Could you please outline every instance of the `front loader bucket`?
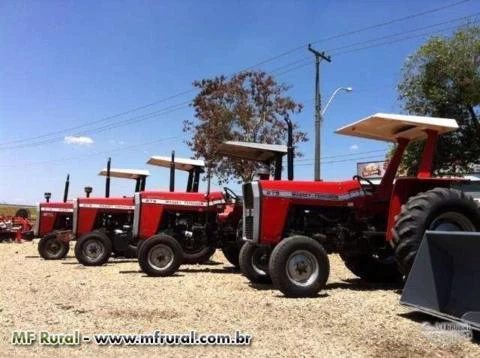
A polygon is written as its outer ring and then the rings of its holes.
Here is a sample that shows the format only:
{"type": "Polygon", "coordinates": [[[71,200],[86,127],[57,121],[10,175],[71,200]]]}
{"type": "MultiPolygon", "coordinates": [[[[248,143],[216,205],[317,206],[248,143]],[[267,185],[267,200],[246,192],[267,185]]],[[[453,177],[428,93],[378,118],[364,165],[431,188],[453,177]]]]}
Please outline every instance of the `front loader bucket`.
{"type": "Polygon", "coordinates": [[[469,325],[476,330],[480,330],[480,233],[466,232],[451,232],[427,231],[419,249],[402,294],[400,302],[405,305],[411,306],[421,311],[447,320],[456,321],[469,325]]]}

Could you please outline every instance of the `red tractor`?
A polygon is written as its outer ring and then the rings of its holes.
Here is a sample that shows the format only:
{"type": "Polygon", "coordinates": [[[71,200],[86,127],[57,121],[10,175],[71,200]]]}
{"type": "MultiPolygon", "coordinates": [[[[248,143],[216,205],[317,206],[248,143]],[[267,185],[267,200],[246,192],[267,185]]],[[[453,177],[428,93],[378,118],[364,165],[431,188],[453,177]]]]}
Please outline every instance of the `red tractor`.
{"type": "MultiPolygon", "coordinates": [[[[131,257],[136,257],[137,252],[138,238],[136,231],[131,228],[135,225],[134,212],[140,210],[134,204],[134,197],[126,197],[122,198],[110,198],[78,199],[74,220],[74,234],[78,239],[75,248],[75,255],[79,262],[85,265],[92,266],[102,265],[107,262],[112,253],[116,256],[131,257]]],[[[150,164],[170,168],[170,195],[176,196],[181,194],[173,193],[175,185],[175,170],[187,171],[189,175],[187,186],[187,192],[198,192],[199,177],[203,169],[203,162],[188,159],[176,158],[172,152],[172,157],[153,157],[147,162],[150,164]]],[[[136,193],[145,191],[145,179],[148,171],[116,170],[110,170],[111,176],[129,178],[137,180],[136,193]]],[[[192,262],[201,262],[207,259],[214,253],[210,250],[208,255],[192,255],[192,262]]],[[[106,174],[106,169],[99,174],[106,174]]]]}
{"type": "MultiPolygon", "coordinates": [[[[235,266],[239,265],[238,256],[241,244],[237,238],[237,231],[242,213],[242,201],[230,188],[224,188],[224,192],[211,192],[203,193],[191,192],[188,188],[186,193],[161,192],[157,191],[142,192],[135,194],[135,215],[133,233],[143,242],[139,247],[138,254],[139,264],[144,272],[152,276],[167,276],[173,274],[182,263],[195,263],[211,256],[216,248],[221,248],[227,260],[235,266]]],[[[231,156],[250,157],[254,160],[268,163],[276,159],[275,177],[281,174],[281,160],[286,151],[285,147],[257,145],[244,145],[237,151],[231,152],[228,144],[221,149],[224,155],[231,156]]],[[[199,161],[188,159],[185,164],[201,163],[203,168],[203,161],[199,161]]],[[[148,162],[151,164],[160,157],[154,157],[148,162]]],[[[169,158],[162,158],[163,162],[169,158]]]]}
{"type": "MultiPolygon", "coordinates": [[[[80,263],[87,266],[95,266],[105,264],[111,255],[130,258],[136,257],[136,241],[132,236],[131,228],[133,223],[134,202],[132,197],[110,197],[110,177],[121,178],[135,180],[135,192],[145,190],[146,179],[149,175],[149,171],[143,170],[121,169],[110,169],[110,159],[106,168],[98,174],[106,177],[106,192],[104,198],[79,198],[74,201],[73,229],[70,238],[76,237],[75,256],[80,263]]],[[[68,244],[69,238],[65,238],[64,242],[68,244]]]]}
{"type": "Polygon", "coordinates": [[[374,282],[395,282],[408,275],[425,230],[456,231],[480,231],[480,212],[475,201],[458,188],[469,181],[462,178],[435,178],[430,174],[438,135],[458,129],[456,121],[452,119],[386,114],[379,113],[339,129],[336,133],[397,143],[395,152],[379,185],[375,185],[368,180],[357,175],[350,180],[336,182],[318,181],[254,181],[243,185],[244,208],[243,215],[243,236],[247,243],[242,248],[240,255],[240,265],[243,273],[252,280],[259,280],[258,271],[263,271],[263,280],[271,278],[275,287],[289,297],[313,297],[325,286],[329,276],[329,261],[327,253],[339,253],[348,269],[364,280],[374,282]],[[427,138],[417,177],[396,177],[402,156],[408,143],[427,138]]]}
{"type": "Polygon", "coordinates": [[[69,176],[68,174],[65,184],[63,202],[50,202],[51,193],[47,192],[44,194],[46,201],[37,205],[37,216],[34,228],[34,236],[41,238],[38,245],[38,250],[41,257],[47,260],[57,259],[65,257],[69,251],[69,247],[56,238],[64,232],[72,230],[73,208],[73,201],[67,201],[69,186],[69,176]]]}

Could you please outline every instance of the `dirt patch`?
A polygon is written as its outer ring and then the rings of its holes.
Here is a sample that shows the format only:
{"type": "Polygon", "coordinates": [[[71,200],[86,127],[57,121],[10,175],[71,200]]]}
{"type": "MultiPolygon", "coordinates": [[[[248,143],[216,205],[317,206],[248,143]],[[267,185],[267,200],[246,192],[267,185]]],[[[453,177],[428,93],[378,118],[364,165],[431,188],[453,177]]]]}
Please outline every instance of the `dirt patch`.
{"type": "Polygon", "coordinates": [[[0,356],[45,357],[67,354],[71,357],[104,356],[110,357],[163,355],[185,357],[208,356],[242,356],[269,357],[273,356],[374,357],[454,357],[480,357],[480,346],[466,339],[454,343],[430,339],[423,330],[422,319],[409,314],[410,310],[399,305],[399,287],[368,285],[351,274],[336,255],[331,256],[331,275],[326,289],[318,297],[309,299],[287,299],[269,285],[252,285],[229,265],[219,251],[209,264],[184,266],[174,277],[151,278],[139,271],[138,263],[134,260],[118,260],[101,267],[82,267],[71,255],[63,261],[45,261],[39,258],[36,242],[19,244],[0,244],[0,267],[2,274],[0,296],[0,356]],[[30,347],[14,347],[9,342],[15,329],[31,329],[62,333],[78,330],[84,335],[99,333],[148,333],[159,330],[165,333],[182,333],[192,330],[202,333],[221,333],[232,334],[237,330],[253,336],[252,346],[246,347],[207,346],[203,347],[100,347],[91,343],[69,348],[44,347],[35,344],[30,347]]]}

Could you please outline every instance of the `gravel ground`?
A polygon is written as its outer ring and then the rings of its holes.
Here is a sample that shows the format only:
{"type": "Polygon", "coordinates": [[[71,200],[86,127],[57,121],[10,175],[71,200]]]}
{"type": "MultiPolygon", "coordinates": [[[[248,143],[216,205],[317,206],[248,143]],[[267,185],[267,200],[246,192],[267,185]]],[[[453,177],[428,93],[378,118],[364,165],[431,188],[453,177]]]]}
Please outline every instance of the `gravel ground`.
{"type": "Polygon", "coordinates": [[[0,265],[2,274],[0,296],[0,357],[57,356],[81,357],[99,355],[108,357],[165,355],[170,356],[289,356],[410,357],[417,356],[454,357],[480,357],[480,345],[464,338],[455,339],[446,335],[438,337],[429,336],[420,324],[429,317],[413,313],[400,305],[398,288],[367,286],[345,269],[339,257],[331,255],[331,276],[326,290],[314,299],[286,299],[269,285],[251,286],[245,278],[233,271],[219,251],[208,265],[183,266],[176,276],[165,278],[151,278],[144,275],[135,260],[116,260],[103,267],[86,268],[78,264],[73,256],[73,246],[67,259],[60,261],[44,261],[38,257],[36,241],[19,244],[0,244],[0,265]],[[77,329],[84,335],[96,333],[146,333],[158,330],[167,333],[181,333],[194,329],[201,333],[232,333],[236,330],[253,335],[252,346],[242,347],[210,346],[206,347],[103,347],[85,343],[75,347],[46,347],[35,344],[30,347],[14,347],[9,343],[14,329],[46,330],[62,334],[77,329]]]}

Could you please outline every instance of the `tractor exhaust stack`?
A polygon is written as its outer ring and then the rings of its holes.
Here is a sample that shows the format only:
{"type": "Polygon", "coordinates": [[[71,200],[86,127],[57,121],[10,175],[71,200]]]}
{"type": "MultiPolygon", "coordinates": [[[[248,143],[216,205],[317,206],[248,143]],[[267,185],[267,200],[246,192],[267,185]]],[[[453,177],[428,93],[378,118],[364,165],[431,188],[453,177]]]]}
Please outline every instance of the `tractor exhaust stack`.
{"type": "Polygon", "coordinates": [[[51,193],[49,192],[45,192],[44,195],[44,197],[47,203],[49,203],[51,197],[51,193]]]}
{"type": "Polygon", "coordinates": [[[64,191],[63,202],[67,202],[68,195],[69,189],[69,174],[67,174],[67,176],[65,184],[64,191]]]}
{"type": "Polygon", "coordinates": [[[288,137],[287,142],[287,160],[288,180],[290,181],[294,179],[294,175],[293,158],[294,154],[293,149],[293,127],[292,123],[289,119],[285,119],[285,120],[287,124],[287,133],[288,137]]]}
{"type": "Polygon", "coordinates": [[[106,183],[105,190],[105,197],[108,198],[109,198],[110,194],[110,175],[111,163],[111,159],[109,156],[107,163],[106,183]]]}
{"type": "Polygon", "coordinates": [[[171,157],[170,170],[170,181],[169,190],[170,192],[174,192],[175,188],[175,151],[172,151],[171,157]]]}
{"type": "Polygon", "coordinates": [[[92,191],[93,191],[92,187],[87,186],[84,188],[85,194],[86,192],[86,197],[89,198],[92,191]]]}

